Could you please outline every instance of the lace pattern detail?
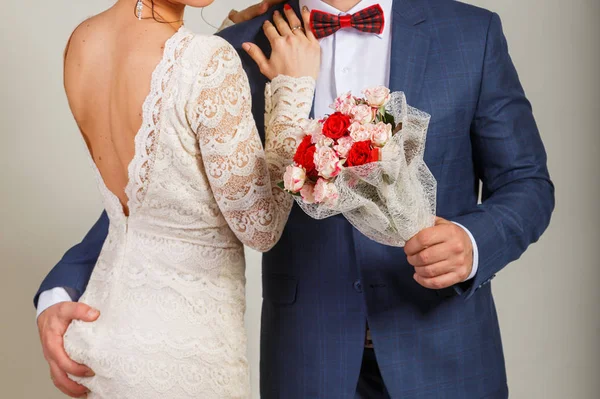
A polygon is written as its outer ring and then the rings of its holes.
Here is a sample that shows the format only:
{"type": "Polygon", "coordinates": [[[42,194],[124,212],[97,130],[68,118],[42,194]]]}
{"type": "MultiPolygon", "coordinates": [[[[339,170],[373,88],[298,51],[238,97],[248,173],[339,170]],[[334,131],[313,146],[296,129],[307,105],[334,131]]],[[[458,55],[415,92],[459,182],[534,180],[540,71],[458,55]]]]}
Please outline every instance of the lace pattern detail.
{"type": "MultiPolygon", "coordinates": [[[[269,165],[270,177],[273,182],[278,183],[282,178],[286,166],[291,164],[296,148],[303,137],[302,132],[298,127],[303,125],[312,107],[312,101],[314,93],[315,81],[311,77],[296,78],[280,75],[273,80],[271,84],[267,85],[265,91],[265,123],[267,127],[266,136],[267,161],[269,165]]],[[[281,194],[281,189],[276,191],[281,194]]]]}
{"type": "Polygon", "coordinates": [[[148,187],[147,183],[152,169],[158,139],[161,117],[164,105],[169,103],[167,88],[170,81],[176,63],[191,41],[192,37],[185,28],[181,27],[179,31],[165,43],[164,54],[160,62],[152,74],[150,91],[143,104],[142,124],[135,138],[135,154],[128,168],[129,180],[125,190],[129,202],[128,206],[130,212],[134,209],[139,207],[143,200],[148,187]]]}
{"type": "Polygon", "coordinates": [[[269,250],[280,238],[293,202],[276,184],[282,180],[285,166],[291,163],[295,149],[299,141],[301,121],[307,118],[311,109],[315,83],[311,78],[292,78],[278,75],[265,89],[266,105],[265,115],[266,135],[265,151],[262,146],[251,111],[251,99],[249,83],[238,56],[232,47],[226,43],[218,48],[207,65],[199,74],[197,86],[202,88],[196,96],[190,111],[195,124],[204,165],[214,196],[224,216],[234,233],[242,243],[263,252],[269,250]]]}

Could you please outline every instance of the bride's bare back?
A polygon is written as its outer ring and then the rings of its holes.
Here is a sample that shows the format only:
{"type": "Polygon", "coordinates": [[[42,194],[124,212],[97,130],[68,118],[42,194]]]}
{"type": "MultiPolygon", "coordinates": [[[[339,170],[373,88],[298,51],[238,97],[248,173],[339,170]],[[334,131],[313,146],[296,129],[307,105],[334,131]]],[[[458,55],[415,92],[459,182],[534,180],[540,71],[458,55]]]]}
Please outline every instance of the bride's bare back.
{"type": "Polygon", "coordinates": [[[125,188],[128,182],[128,166],[134,155],[134,138],[142,124],[142,105],[150,90],[151,76],[162,57],[165,42],[175,33],[176,28],[169,24],[152,21],[138,21],[117,10],[118,5],[103,13],[91,18],[80,25],[73,34],[65,51],[64,84],[71,110],[103,179],[108,189],[118,197],[127,215],[128,209],[125,188]]]}

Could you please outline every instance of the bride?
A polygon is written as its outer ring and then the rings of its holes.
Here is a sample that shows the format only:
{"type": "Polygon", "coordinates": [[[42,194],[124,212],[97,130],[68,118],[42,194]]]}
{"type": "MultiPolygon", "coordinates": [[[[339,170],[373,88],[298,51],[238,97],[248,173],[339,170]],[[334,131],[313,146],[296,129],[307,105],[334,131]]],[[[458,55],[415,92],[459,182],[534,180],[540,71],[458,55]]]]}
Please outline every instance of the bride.
{"type": "MultiPolygon", "coordinates": [[[[293,201],[277,187],[285,166],[291,162],[301,121],[309,116],[320,59],[319,43],[291,11],[286,11],[287,21],[279,14],[263,28],[274,49],[269,59],[252,43],[243,45],[271,81],[266,90],[266,138],[264,150],[251,113],[250,88],[236,51],[221,38],[194,34],[183,26],[184,8],[208,6],[213,0],[118,0],[113,7],[83,23],[73,34],[65,52],[65,86],[69,104],[87,147],[110,223],[109,233],[82,301],[101,312],[96,323],[73,321],[64,338],[66,352],[77,362],[90,367],[96,375],[89,377],[71,377],[89,389],[89,398],[191,398],[249,398],[249,382],[244,325],[244,244],[261,251],[269,250],[280,237],[293,201]]],[[[310,15],[303,14],[305,26],[310,15]]]]}

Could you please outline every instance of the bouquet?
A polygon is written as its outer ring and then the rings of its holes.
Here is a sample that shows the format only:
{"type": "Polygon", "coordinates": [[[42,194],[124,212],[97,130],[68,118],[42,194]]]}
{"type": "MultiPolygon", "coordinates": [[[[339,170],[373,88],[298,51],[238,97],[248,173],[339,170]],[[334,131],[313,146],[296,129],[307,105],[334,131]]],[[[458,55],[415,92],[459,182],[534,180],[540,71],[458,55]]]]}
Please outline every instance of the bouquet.
{"type": "Polygon", "coordinates": [[[347,93],[337,98],[332,106],[335,112],[321,120],[307,120],[303,130],[304,136],[295,153],[292,165],[287,166],[281,188],[292,194],[299,205],[309,216],[320,220],[340,213],[363,234],[380,243],[393,246],[404,246],[405,242],[421,230],[434,224],[436,193],[436,181],[423,160],[427,130],[430,118],[427,114],[407,105],[405,95],[401,92],[390,93],[386,87],[376,87],[363,90],[364,98],[359,98],[347,93]]]}

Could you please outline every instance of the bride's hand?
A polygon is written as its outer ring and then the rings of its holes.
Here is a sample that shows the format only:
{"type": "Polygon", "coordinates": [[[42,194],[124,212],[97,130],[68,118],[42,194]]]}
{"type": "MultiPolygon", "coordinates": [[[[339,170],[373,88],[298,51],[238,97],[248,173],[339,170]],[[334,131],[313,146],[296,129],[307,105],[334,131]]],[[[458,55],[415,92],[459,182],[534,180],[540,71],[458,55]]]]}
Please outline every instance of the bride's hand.
{"type": "Polygon", "coordinates": [[[274,24],[269,21],[265,22],[263,29],[272,47],[272,52],[269,60],[259,47],[251,43],[244,43],[243,48],[257,64],[262,74],[271,80],[280,74],[292,77],[307,77],[317,78],[320,66],[320,44],[310,29],[310,11],[304,6],[302,12],[303,24],[296,15],[293,9],[286,5],[284,10],[287,22],[277,10],[274,15],[274,24]]]}

